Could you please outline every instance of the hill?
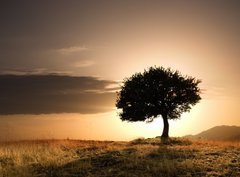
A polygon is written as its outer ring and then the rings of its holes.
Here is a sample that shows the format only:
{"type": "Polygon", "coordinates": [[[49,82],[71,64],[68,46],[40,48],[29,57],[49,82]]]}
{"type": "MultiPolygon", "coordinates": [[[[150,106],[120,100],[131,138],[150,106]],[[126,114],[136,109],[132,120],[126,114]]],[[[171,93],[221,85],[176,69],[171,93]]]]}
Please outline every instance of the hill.
{"type": "Polygon", "coordinates": [[[139,139],[128,142],[100,141],[63,140],[43,140],[0,143],[0,176],[13,177],[95,177],[177,177],[188,177],[195,176],[200,177],[204,176],[209,177],[215,176],[230,177],[240,176],[240,170],[239,165],[240,159],[239,155],[240,147],[240,142],[225,142],[207,141],[203,140],[199,141],[190,141],[186,139],[173,138],[168,145],[161,143],[159,138],[151,139],[139,139]]]}
{"type": "Polygon", "coordinates": [[[207,130],[195,135],[190,135],[184,137],[190,138],[199,139],[213,140],[228,141],[240,141],[240,127],[238,126],[229,126],[223,125],[221,126],[217,126],[207,130]]]}

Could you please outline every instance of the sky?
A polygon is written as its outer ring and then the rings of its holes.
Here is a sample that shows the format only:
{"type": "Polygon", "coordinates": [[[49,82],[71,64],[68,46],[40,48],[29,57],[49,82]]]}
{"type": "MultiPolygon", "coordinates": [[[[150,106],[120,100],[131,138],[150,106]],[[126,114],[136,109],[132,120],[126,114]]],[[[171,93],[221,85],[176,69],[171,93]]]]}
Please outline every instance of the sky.
{"type": "Polygon", "coordinates": [[[161,66],[179,70],[182,74],[191,76],[201,79],[202,99],[189,113],[183,113],[180,120],[170,121],[170,136],[181,136],[189,134],[195,134],[212,127],[219,125],[240,125],[240,111],[239,107],[240,93],[240,34],[240,2],[236,0],[184,0],[167,1],[155,0],[70,0],[50,0],[46,1],[40,0],[2,0],[0,8],[0,19],[1,23],[0,36],[0,140],[24,139],[61,138],[107,140],[130,140],[141,137],[155,137],[161,134],[163,125],[161,116],[151,123],[138,122],[134,123],[122,122],[118,115],[118,111],[115,106],[116,98],[116,92],[120,87],[122,81],[136,72],[142,72],[151,66],[161,66]]]}

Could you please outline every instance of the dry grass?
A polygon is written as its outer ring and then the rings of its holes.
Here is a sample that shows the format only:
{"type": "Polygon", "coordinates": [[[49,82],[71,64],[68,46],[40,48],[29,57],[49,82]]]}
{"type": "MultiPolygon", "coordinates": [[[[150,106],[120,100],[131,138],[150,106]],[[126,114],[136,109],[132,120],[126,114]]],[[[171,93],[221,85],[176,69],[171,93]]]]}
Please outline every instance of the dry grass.
{"type": "Polygon", "coordinates": [[[95,176],[99,177],[103,176],[140,177],[157,176],[155,177],[190,176],[231,176],[233,177],[240,176],[240,142],[228,142],[192,141],[174,138],[167,145],[161,144],[160,139],[139,139],[129,142],[93,141],[65,140],[53,140],[31,141],[12,142],[0,144],[0,177],[10,177],[14,176],[23,177],[33,176],[46,177],[72,177],[77,176],[90,177],[95,176]]]}

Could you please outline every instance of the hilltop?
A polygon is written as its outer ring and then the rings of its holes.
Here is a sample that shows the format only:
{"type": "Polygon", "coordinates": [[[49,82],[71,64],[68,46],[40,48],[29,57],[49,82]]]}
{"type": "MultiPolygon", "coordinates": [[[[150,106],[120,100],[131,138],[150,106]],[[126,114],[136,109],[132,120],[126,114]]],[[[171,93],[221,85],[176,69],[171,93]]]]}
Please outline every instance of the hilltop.
{"type": "Polygon", "coordinates": [[[184,136],[188,138],[199,139],[213,140],[228,141],[240,141],[240,127],[238,126],[231,126],[223,125],[221,126],[217,126],[207,130],[195,135],[190,135],[184,136]]]}
{"type": "Polygon", "coordinates": [[[0,176],[15,177],[15,176],[22,177],[88,177],[164,177],[191,177],[212,176],[233,177],[240,176],[240,158],[239,154],[240,150],[240,146],[239,142],[224,142],[198,141],[190,141],[186,139],[173,138],[168,145],[161,144],[160,139],[152,138],[154,139],[138,139],[128,142],[102,141],[59,140],[26,141],[2,143],[0,145],[0,176]]]}

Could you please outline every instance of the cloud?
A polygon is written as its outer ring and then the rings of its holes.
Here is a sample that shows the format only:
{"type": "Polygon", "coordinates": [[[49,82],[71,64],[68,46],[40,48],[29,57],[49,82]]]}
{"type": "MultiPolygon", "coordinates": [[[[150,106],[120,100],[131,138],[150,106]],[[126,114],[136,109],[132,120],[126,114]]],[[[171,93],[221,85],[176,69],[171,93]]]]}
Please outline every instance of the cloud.
{"type": "Polygon", "coordinates": [[[207,89],[203,89],[202,92],[204,94],[201,96],[205,99],[215,99],[213,100],[220,99],[226,99],[230,96],[226,94],[228,93],[227,92],[226,88],[218,86],[214,86],[209,85],[205,86],[206,88],[207,89]]]}
{"type": "Polygon", "coordinates": [[[78,68],[87,67],[91,66],[95,64],[94,62],[89,60],[90,61],[87,60],[83,60],[85,61],[79,61],[74,63],[73,66],[78,68]]]}
{"type": "Polygon", "coordinates": [[[113,87],[110,91],[108,86],[117,85],[117,81],[101,80],[95,77],[87,77],[59,75],[0,75],[0,115],[23,114],[37,114],[60,113],[78,113],[87,114],[105,112],[113,109],[116,97],[116,94],[113,90],[113,87]]]}
{"type": "Polygon", "coordinates": [[[3,74],[8,75],[6,74],[13,75],[18,75],[33,74],[41,74],[46,72],[48,70],[45,68],[37,68],[33,69],[19,68],[10,69],[4,68],[0,68],[1,69],[0,74],[5,75],[3,74]]]}
{"type": "Polygon", "coordinates": [[[22,68],[10,68],[12,69],[6,68],[1,68],[0,66],[0,75],[54,75],[52,74],[59,75],[70,75],[73,73],[70,71],[62,71],[54,70],[50,70],[46,68],[36,68],[32,69],[22,68]]]}
{"type": "Polygon", "coordinates": [[[70,54],[78,52],[82,52],[85,51],[90,50],[90,49],[84,46],[73,46],[71,47],[58,49],[57,51],[58,53],[66,55],[66,54],[70,54]]]}

